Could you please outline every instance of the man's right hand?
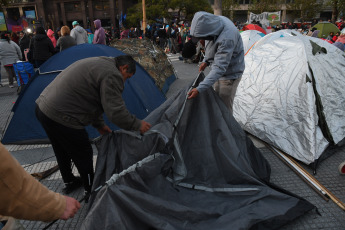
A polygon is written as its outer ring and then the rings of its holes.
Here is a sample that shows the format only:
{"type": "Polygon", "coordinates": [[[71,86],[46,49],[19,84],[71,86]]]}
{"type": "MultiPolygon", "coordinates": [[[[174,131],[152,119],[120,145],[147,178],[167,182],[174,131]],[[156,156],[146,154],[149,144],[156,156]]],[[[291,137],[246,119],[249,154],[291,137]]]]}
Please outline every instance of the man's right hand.
{"type": "Polygon", "coordinates": [[[140,133],[142,134],[149,130],[151,128],[151,124],[150,124],[147,122],[142,120],[141,122],[140,133]]]}
{"type": "Polygon", "coordinates": [[[199,72],[204,71],[204,69],[209,65],[205,62],[203,62],[200,64],[199,71],[199,72]]]}
{"type": "Polygon", "coordinates": [[[73,218],[76,213],[80,208],[81,207],[79,202],[73,198],[66,196],[65,195],[66,202],[66,206],[63,214],[62,215],[59,219],[66,220],[70,218],[73,218]]]}

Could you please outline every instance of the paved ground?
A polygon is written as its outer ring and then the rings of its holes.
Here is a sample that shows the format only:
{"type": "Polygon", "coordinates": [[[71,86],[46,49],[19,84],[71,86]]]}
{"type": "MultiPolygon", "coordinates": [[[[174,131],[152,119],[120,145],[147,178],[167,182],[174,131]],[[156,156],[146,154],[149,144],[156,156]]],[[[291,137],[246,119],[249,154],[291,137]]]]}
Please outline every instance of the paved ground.
{"type": "MultiPolygon", "coordinates": [[[[289,224],[283,227],[284,230],[312,230],[316,229],[339,230],[345,229],[345,212],[331,200],[326,201],[312,189],[264,145],[252,137],[255,144],[261,151],[271,165],[272,171],[271,182],[293,193],[306,199],[316,206],[320,214],[320,216],[315,210],[308,213],[289,224]]],[[[42,171],[56,165],[54,154],[50,145],[34,145],[28,146],[6,145],[12,154],[23,166],[30,173],[42,171]]],[[[345,146],[333,149],[331,156],[319,164],[316,177],[324,186],[343,202],[345,202],[345,176],[338,175],[338,167],[341,161],[345,161],[345,146]]],[[[186,85],[192,82],[198,73],[198,69],[197,64],[188,64],[178,60],[178,55],[171,55],[169,57],[175,69],[178,78],[173,84],[167,94],[167,98],[186,85]]],[[[9,89],[7,79],[2,71],[2,83],[6,86],[0,89],[0,136],[1,138],[6,124],[10,116],[10,111],[17,97],[16,88],[9,89]]],[[[50,229],[76,229],[80,226],[87,211],[87,207],[83,202],[81,210],[72,220],[66,221],[59,221],[53,225],[50,229]]],[[[63,185],[60,173],[58,172],[48,178],[40,181],[49,188],[57,192],[61,192],[63,185]]],[[[26,229],[41,229],[45,227],[47,223],[32,221],[20,221],[26,229]]],[[[81,200],[83,191],[80,189],[70,195],[81,200]]],[[[309,167],[303,166],[306,170],[312,173],[309,167]]],[[[97,154],[95,149],[95,159],[97,154]]]]}

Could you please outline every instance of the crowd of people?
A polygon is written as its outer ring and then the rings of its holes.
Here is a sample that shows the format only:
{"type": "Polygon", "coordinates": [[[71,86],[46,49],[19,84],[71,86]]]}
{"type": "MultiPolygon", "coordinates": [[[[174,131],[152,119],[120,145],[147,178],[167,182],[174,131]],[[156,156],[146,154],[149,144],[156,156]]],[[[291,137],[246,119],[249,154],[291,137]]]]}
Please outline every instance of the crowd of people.
{"type": "MultiPolygon", "coordinates": [[[[66,25],[59,28],[55,32],[51,29],[46,30],[42,27],[37,27],[33,33],[29,33],[25,31],[15,32],[10,33],[5,31],[1,33],[0,44],[0,63],[5,69],[8,75],[9,87],[13,89],[16,76],[14,71],[13,64],[19,61],[29,61],[35,68],[39,68],[42,64],[52,56],[57,53],[72,46],[73,46],[85,43],[99,44],[106,45],[109,41],[107,43],[107,31],[103,28],[99,19],[94,21],[95,30],[92,36],[92,40],[88,39],[91,37],[85,29],[79,25],[78,20],[72,23],[73,29],[66,25]]],[[[1,80],[1,74],[0,77],[0,87],[2,87],[1,80]]]]}

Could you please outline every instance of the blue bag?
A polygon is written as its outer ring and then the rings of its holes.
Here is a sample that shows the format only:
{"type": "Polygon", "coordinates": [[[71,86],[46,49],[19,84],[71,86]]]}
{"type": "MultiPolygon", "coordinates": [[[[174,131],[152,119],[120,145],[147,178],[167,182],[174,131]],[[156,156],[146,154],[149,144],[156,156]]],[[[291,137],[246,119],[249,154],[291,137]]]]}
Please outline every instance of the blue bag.
{"type": "Polygon", "coordinates": [[[33,65],[29,62],[18,62],[13,64],[13,67],[17,78],[17,82],[18,86],[25,85],[26,85],[28,81],[34,74],[34,69],[33,65]]]}

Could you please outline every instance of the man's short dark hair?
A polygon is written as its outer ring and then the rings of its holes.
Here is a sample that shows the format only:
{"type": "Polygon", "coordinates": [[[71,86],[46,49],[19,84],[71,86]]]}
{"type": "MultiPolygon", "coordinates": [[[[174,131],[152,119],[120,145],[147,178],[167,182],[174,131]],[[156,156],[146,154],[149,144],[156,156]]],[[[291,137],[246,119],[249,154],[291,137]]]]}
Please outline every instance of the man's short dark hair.
{"type": "Polygon", "coordinates": [[[132,56],[128,55],[120,55],[115,58],[116,62],[116,67],[119,68],[121,66],[127,65],[129,66],[127,72],[127,73],[131,73],[135,74],[136,70],[136,63],[132,56]]]}

